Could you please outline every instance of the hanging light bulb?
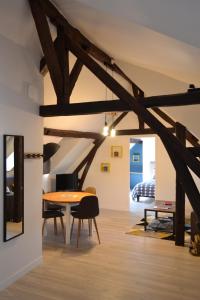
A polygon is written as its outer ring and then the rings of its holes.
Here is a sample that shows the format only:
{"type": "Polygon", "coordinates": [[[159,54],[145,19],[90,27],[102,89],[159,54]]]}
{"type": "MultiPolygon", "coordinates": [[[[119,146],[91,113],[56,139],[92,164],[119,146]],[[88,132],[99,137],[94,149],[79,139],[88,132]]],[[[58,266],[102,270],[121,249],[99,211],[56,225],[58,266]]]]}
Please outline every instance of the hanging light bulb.
{"type": "Polygon", "coordinates": [[[105,136],[108,136],[109,134],[109,127],[107,123],[106,116],[106,112],[105,115],[105,124],[104,125],[102,134],[105,136]]]}
{"type": "Polygon", "coordinates": [[[103,128],[103,134],[104,136],[108,136],[109,134],[109,128],[107,124],[107,122],[105,122],[105,124],[103,128]]]}
{"type": "Polygon", "coordinates": [[[116,135],[116,131],[113,127],[110,132],[110,135],[111,137],[115,137],[116,135]]]}

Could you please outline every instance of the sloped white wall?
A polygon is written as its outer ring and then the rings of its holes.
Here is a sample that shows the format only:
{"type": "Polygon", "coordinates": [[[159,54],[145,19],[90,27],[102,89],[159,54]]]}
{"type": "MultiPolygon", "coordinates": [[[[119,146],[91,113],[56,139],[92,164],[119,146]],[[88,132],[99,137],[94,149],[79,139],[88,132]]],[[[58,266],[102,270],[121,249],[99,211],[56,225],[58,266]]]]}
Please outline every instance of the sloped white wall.
{"type": "Polygon", "coordinates": [[[39,56],[32,54],[22,47],[1,36],[0,37],[0,137],[0,226],[0,289],[5,287],[24,274],[35,266],[41,263],[42,251],[41,228],[41,187],[42,159],[32,160],[25,160],[24,165],[24,205],[25,227],[25,234],[9,242],[3,243],[3,148],[3,134],[15,134],[24,136],[25,152],[42,152],[42,119],[38,115],[39,102],[43,99],[43,81],[38,72],[38,67],[39,56]]]}

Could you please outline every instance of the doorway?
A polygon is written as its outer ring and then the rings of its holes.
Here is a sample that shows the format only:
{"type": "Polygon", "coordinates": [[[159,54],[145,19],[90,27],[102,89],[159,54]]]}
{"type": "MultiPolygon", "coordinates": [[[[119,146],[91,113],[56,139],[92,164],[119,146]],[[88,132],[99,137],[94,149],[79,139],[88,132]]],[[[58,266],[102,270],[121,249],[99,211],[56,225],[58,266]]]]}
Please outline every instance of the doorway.
{"type": "Polygon", "coordinates": [[[130,141],[130,201],[130,209],[135,211],[138,209],[142,209],[150,204],[154,203],[155,195],[155,187],[156,189],[155,180],[155,168],[156,164],[155,157],[155,137],[140,137],[136,138],[131,138],[130,141]]]}

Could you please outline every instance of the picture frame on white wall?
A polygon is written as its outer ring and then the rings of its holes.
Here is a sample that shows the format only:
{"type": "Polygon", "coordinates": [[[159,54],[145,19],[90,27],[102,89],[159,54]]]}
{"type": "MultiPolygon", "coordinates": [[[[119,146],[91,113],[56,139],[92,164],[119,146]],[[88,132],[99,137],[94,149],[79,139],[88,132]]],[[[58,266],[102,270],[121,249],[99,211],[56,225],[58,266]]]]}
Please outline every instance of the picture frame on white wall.
{"type": "Polygon", "coordinates": [[[123,152],[123,147],[121,146],[111,146],[111,157],[118,158],[122,158],[123,152]]]}
{"type": "Polygon", "coordinates": [[[110,163],[103,163],[105,162],[101,163],[100,168],[101,172],[108,173],[110,172],[110,166],[111,168],[110,163]]]}

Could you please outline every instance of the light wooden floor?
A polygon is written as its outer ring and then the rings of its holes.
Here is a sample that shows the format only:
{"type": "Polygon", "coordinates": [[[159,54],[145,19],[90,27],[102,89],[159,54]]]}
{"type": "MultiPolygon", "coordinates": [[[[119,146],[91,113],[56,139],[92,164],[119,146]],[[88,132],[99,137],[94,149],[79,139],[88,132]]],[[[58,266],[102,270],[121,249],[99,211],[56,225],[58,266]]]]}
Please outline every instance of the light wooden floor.
{"type": "Polygon", "coordinates": [[[200,273],[200,258],[191,256],[186,247],[175,247],[173,242],[169,241],[147,238],[135,237],[124,233],[141,218],[137,215],[135,218],[132,213],[103,210],[97,219],[101,238],[102,244],[98,246],[96,236],[94,231],[92,239],[87,237],[87,227],[85,222],[83,236],[80,242],[80,249],[76,249],[75,244],[75,238],[72,242],[72,246],[65,248],[62,243],[62,234],[55,238],[52,232],[52,226],[50,223],[48,234],[49,234],[44,243],[44,264],[34,270],[9,288],[0,293],[0,300],[10,299],[21,300],[43,300],[47,299],[84,300],[159,300],[189,300],[200,299],[200,287],[199,283],[200,273]]]}

